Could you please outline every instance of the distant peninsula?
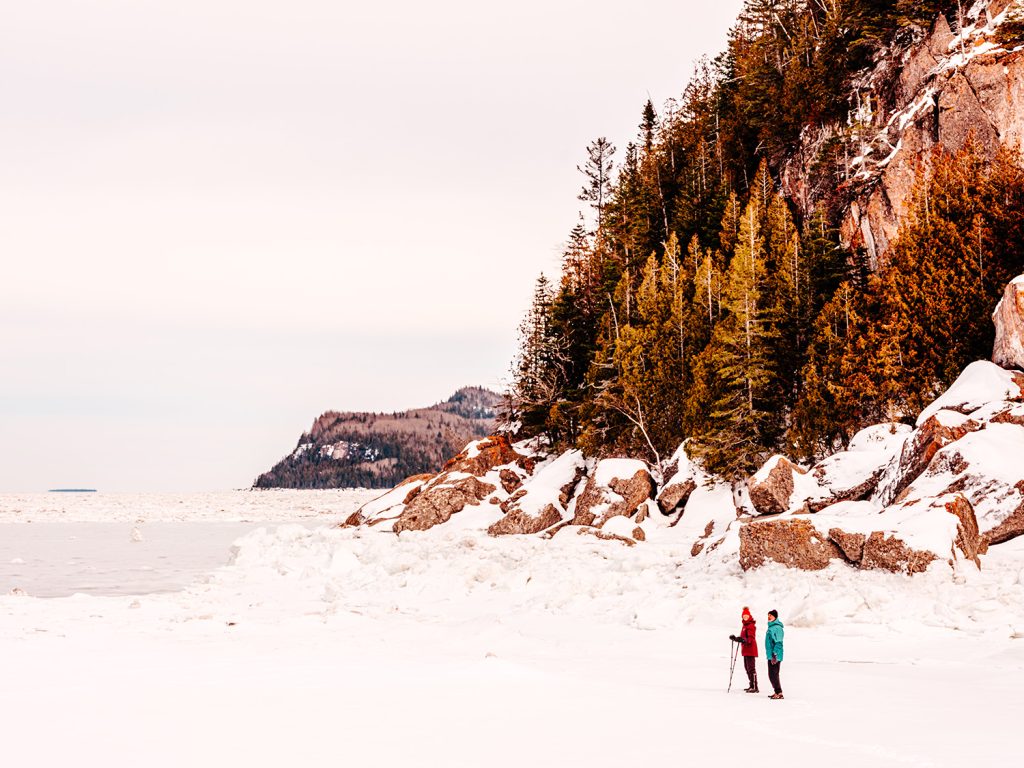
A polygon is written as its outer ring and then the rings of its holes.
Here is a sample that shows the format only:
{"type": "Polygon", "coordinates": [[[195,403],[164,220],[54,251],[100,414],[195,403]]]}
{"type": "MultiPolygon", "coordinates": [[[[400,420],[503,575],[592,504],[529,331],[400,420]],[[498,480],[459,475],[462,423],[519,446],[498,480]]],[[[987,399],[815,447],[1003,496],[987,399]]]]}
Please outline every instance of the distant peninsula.
{"type": "Polygon", "coordinates": [[[56,488],[47,490],[50,493],[96,493],[98,490],[91,488],[56,488]]]}
{"type": "Polygon", "coordinates": [[[317,418],[309,430],[300,437],[294,450],[271,469],[257,478],[253,487],[257,489],[272,488],[315,489],[356,487],[389,488],[412,475],[438,471],[447,459],[462,449],[467,442],[493,433],[501,395],[480,387],[463,387],[445,401],[432,406],[393,413],[344,412],[328,411],[317,418]]]}

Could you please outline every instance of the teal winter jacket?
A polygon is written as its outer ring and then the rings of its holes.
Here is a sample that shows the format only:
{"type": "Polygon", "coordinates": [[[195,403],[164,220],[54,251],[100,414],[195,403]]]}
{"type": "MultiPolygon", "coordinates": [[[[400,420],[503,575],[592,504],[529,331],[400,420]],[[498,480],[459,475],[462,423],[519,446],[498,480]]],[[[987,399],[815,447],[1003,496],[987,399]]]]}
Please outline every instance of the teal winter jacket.
{"type": "Polygon", "coordinates": [[[769,622],[765,637],[765,649],[766,657],[770,660],[773,658],[780,662],[783,660],[783,650],[784,626],[780,620],[776,619],[769,622]]]}

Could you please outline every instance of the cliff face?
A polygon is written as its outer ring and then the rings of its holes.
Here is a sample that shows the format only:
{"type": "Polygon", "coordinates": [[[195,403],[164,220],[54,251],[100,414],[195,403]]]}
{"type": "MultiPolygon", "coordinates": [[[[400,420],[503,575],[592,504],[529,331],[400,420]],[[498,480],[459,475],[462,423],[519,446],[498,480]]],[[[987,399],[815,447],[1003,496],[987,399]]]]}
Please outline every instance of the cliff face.
{"type": "Polygon", "coordinates": [[[318,417],[307,432],[301,436],[294,451],[254,482],[255,488],[290,488],[391,487],[408,476],[438,470],[449,457],[460,450],[468,441],[491,433],[494,429],[495,411],[501,397],[486,389],[470,387],[461,389],[446,401],[430,407],[388,414],[329,411],[318,417]]]}
{"type": "Polygon", "coordinates": [[[1011,15],[1024,9],[1024,0],[979,0],[952,24],[941,15],[928,33],[918,33],[879,56],[876,66],[853,84],[851,115],[846,126],[825,126],[805,131],[801,149],[783,168],[782,181],[788,195],[806,210],[831,192],[838,179],[831,169],[812,177],[810,161],[829,142],[841,137],[851,149],[844,168],[838,169],[839,182],[849,201],[842,219],[841,236],[846,245],[865,252],[873,269],[885,256],[908,209],[916,172],[936,147],[955,153],[973,136],[985,155],[991,158],[1003,147],[1017,152],[1024,148],[1024,45],[1007,41],[1000,29],[1011,15]]]}

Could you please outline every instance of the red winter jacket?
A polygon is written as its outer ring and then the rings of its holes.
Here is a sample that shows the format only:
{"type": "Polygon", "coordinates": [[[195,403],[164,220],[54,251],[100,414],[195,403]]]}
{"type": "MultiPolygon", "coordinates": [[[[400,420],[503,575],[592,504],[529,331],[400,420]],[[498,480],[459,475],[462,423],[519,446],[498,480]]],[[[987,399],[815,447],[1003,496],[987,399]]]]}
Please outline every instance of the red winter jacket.
{"type": "Polygon", "coordinates": [[[758,657],[758,647],[756,637],[756,622],[752,619],[743,623],[743,627],[740,634],[742,656],[747,657],[758,657]]]}

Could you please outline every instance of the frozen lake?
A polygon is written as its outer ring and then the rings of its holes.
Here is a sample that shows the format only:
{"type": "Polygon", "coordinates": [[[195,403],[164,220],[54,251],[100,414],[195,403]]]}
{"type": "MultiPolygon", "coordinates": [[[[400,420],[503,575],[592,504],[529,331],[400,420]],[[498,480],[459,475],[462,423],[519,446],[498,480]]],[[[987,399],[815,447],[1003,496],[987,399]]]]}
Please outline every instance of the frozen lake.
{"type": "Polygon", "coordinates": [[[655,768],[693,764],[749,767],[752,756],[778,752],[786,766],[934,766],[1001,765],[1013,749],[1024,696],[1024,538],[991,549],[980,572],[972,566],[955,574],[943,563],[918,576],[856,571],[840,563],[813,574],[772,565],[744,574],[732,559],[690,558],[690,542],[668,528],[665,537],[634,547],[584,536],[495,538],[456,527],[403,535],[331,526],[358,501],[352,494],[239,494],[210,497],[116,497],[55,503],[49,497],[0,501],[0,649],[4,682],[0,695],[4,759],[13,765],[198,766],[357,765],[519,768],[524,765],[611,768],[635,762],[655,768]],[[758,616],[761,641],[766,610],[777,607],[786,626],[783,702],[768,701],[764,657],[759,658],[762,695],[746,695],[741,667],[728,695],[729,641],[745,604],[758,616]]]}
{"type": "Polygon", "coordinates": [[[259,528],[294,522],[309,527],[336,524],[379,491],[348,489],[321,491],[237,491],[185,494],[50,493],[0,494],[0,595],[19,590],[34,597],[60,597],[80,593],[96,596],[124,596],[179,590],[204,579],[228,561],[234,540],[259,528]]]}
{"type": "Polygon", "coordinates": [[[61,597],[79,593],[97,596],[137,595],[178,590],[205,578],[216,569],[227,564],[232,543],[240,537],[270,523],[216,522],[99,523],[95,522],[41,522],[32,524],[0,523],[0,594],[19,589],[33,597],[61,597]]]}

